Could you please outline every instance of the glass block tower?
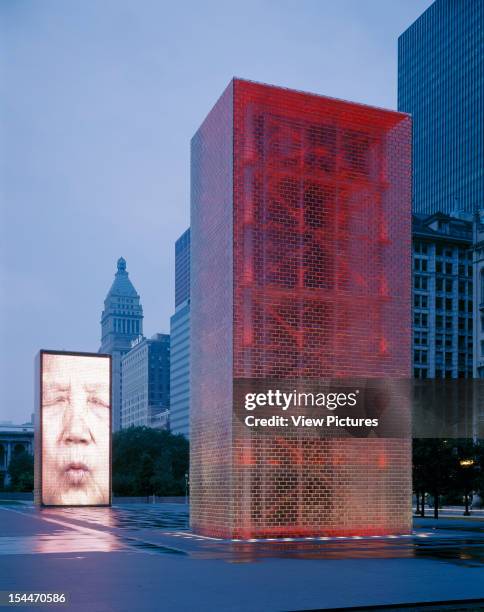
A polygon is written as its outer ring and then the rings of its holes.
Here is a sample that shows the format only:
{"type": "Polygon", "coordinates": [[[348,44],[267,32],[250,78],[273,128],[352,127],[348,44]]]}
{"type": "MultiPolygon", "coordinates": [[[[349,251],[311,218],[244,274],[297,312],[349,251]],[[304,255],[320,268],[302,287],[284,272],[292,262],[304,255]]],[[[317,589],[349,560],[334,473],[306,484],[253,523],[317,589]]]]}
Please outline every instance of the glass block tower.
{"type": "Polygon", "coordinates": [[[246,428],[235,415],[234,390],[238,381],[312,379],[324,377],[411,377],[411,120],[408,115],[320,96],[233,79],[192,139],[191,243],[191,523],[195,533],[232,538],[396,533],[409,532],[411,521],[410,440],[401,438],[318,440],[303,431],[294,436],[262,436],[246,428]]]}
{"type": "Polygon", "coordinates": [[[411,113],[413,121],[413,207],[415,212],[430,214],[438,212],[448,213],[458,211],[472,212],[484,206],[484,0],[436,0],[398,39],[398,110],[411,113]]]}

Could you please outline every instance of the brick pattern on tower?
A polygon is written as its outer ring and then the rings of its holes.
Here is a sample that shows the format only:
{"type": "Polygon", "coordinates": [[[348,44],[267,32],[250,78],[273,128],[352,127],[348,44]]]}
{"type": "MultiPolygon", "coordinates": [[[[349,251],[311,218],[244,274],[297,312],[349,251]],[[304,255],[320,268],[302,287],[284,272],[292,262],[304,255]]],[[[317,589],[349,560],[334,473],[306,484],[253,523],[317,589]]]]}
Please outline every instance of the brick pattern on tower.
{"type": "Polygon", "coordinates": [[[298,379],[364,377],[399,378],[410,377],[411,121],[408,115],[304,93],[234,79],[195,136],[192,145],[192,348],[192,421],[191,480],[192,528],[199,533],[235,538],[322,535],[399,533],[411,530],[411,443],[408,438],[320,440],[310,429],[270,436],[245,427],[233,414],[233,383],[239,379],[298,379]]]}

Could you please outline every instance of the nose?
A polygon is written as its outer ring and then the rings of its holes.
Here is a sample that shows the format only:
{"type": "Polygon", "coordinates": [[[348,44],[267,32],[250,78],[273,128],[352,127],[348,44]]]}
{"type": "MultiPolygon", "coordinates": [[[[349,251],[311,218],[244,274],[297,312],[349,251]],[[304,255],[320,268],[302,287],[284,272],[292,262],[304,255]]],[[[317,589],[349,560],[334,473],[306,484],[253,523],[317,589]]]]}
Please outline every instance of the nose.
{"type": "Polygon", "coordinates": [[[68,426],[65,429],[64,437],[63,438],[65,443],[72,444],[89,444],[91,440],[90,434],[86,424],[83,418],[76,418],[70,419],[68,426]]]}
{"type": "Polygon", "coordinates": [[[93,440],[86,419],[86,405],[82,398],[76,398],[71,403],[66,412],[64,421],[63,436],[63,442],[67,444],[88,444],[93,440]]]}

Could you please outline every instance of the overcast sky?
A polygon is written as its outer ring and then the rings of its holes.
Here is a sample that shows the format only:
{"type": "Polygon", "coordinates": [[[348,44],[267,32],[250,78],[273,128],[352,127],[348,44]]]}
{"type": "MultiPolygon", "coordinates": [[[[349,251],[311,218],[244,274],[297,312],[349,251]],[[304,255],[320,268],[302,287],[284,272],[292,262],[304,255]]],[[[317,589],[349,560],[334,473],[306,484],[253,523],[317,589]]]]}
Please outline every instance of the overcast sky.
{"type": "Polygon", "coordinates": [[[120,255],[125,257],[132,282],[142,297],[145,335],[169,331],[169,319],[174,307],[174,241],[189,225],[189,140],[233,75],[245,78],[390,108],[396,108],[397,68],[397,37],[431,4],[431,0],[268,0],[164,2],[160,0],[3,0],[0,4],[2,58],[0,116],[2,150],[0,263],[1,303],[0,420],[25,422],[33,411],[33,357],[40,348],[95,351],[100,347],[100,313],[120,255]]]}

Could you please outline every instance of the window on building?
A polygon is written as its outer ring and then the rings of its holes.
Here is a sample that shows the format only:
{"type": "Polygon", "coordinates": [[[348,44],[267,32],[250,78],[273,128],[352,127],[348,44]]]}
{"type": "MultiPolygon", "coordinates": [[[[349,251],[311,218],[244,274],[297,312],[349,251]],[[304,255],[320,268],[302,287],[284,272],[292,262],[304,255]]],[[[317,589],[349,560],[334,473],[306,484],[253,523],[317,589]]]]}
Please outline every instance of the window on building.
{"type": "Polygon", "coordinates": [[[417,242],[415,245],[415,252],[423,254],[427,254],[428,250],[427,244],[423,242],[417,242]]]}

